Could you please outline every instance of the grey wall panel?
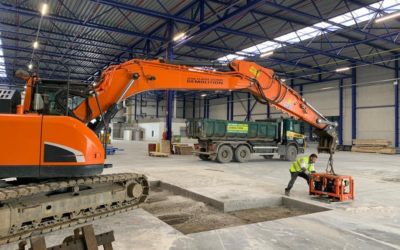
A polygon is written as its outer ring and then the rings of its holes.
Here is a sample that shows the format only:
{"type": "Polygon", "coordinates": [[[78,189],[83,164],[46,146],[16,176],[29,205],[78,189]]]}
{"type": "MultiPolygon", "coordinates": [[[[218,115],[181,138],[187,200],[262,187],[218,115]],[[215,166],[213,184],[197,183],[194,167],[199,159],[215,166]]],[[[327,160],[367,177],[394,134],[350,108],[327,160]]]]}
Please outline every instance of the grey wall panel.
{"type": "Polygon", "coordinates": [[[335,116],[339,115],[339,81],[334,81],[336,82],[331,82],[312,85],[305,85],[303,88],[304,93],[303,96],[309,104],[315,108],[321,113],[326,116],[335,116]]]}
{"type": "Polygon", "coordinates": [[[357,112],[358,119],[357,130],[357,138],[362,139],[385,139],[390,140],[394,144],[394,108],[374,108],[372,109],[359,109],[357,112]]]}

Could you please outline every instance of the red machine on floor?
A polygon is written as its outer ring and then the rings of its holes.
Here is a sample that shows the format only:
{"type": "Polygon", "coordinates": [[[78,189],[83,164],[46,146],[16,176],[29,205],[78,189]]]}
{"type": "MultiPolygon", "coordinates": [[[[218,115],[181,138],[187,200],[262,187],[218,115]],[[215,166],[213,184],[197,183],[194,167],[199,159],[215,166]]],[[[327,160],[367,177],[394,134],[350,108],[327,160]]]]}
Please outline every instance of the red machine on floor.
{"type": "Polygon", "coordinates": [[[309,189],[310,195],[327,196],[328,199],[332,199],[338,201],[345,201],[354,199],[354,181],[351,176],[337,175],[330,173],[313,173],[310,177],[309,189]]]}

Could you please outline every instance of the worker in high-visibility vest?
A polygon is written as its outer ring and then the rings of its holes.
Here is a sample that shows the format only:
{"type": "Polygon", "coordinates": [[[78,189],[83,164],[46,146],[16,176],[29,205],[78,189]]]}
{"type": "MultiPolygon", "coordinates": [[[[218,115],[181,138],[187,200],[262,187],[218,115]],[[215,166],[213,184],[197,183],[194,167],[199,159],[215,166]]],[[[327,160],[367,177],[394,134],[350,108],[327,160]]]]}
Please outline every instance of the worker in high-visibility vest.
{"type": "Polygon", "coordinates": [[[290,195],[290,191],[294,184],[298,176],[304,178],[307,182],[309,184],[310,173],[315,173],[314,164],[316,161],[318,157],[316,154],[312,154],[309,156],[304,156],[299,158],[294,162],[291,164],[290,169],[291,178],[288,184],[287,188],[285,188],[285,195],[289,196],[290,195]]]}

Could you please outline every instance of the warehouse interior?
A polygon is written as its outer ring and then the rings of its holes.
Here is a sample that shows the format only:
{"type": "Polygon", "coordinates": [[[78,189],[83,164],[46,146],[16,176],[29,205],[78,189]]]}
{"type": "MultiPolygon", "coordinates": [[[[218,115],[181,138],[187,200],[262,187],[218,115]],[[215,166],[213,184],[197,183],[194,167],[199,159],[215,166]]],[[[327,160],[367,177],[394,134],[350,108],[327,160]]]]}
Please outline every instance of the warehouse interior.
{"type": "Polygon", "coordinates": [[[400,183],[399,144],[399,72],[400,0],[245,0],[159,0],[155,1],[95,0],[0,0],[0,125],[4,140],[0,147],[0,216],[4,222],[0,227],[0,249],[43,249],[60,244],[79,227],[90,225],[92,237],[82,228],[82,236],[73,243],[88,249],[185,249],[400,249],[400,202],[397,194],[400,183]],[[292,189],[287,187],[294,172],[298,177],[292,189]],[[316,163],[312,162],[312,154],[317,154],[316,163]]]}

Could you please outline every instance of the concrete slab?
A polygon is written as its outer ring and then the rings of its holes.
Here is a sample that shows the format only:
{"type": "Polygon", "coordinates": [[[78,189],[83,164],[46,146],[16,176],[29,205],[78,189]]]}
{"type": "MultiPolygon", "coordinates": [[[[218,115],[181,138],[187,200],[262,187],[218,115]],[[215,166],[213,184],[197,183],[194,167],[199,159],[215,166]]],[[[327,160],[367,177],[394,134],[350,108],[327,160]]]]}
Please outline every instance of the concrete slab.
{"type": "MultiPolygon", "coordinates": [[[[383,228],[375,229],[367,223],[358,224],[355,228],[354,220],[343,222],[342,219],[350,219],[341,217],[341,214],[334,211],[321,213],[306,215],[296,217],[229,228],[188,235],[192,240],[192,244],[198,249],[305,249],[398,249],[400,244],[398,236],[398,231],[389,233],[386,231],[390,228],[383,228]]],[[[178,240],[177,245],[172,249],[182,249],[184,242],[178,240]]]]}
{"type": "MultiPolygon", "coordinates": [[[[334,210],[325,212],[267,222],[188,235],[192,241],[191,247],[202,249],[285,249],[289,248],[334,249],[359,249],[363,248],[372,249],[400,248],[400,228],[397,224],[399,214],[400,200],[397,195],[397,191],[400,186],[400,167],[398,155],[365,154],[348,152],[339,152],[334,155],[336,173],[350,175],[355,178],[356,192],[356,200],[351,203],[343,203],[322,204],[309,198],[307,190],[307,186],[304,180],[299,179],[293,188],[291,198],[302,200],[313,203],[320,204],[334,210]]],[[[137,170],[144,172],[153,178],[170,183],[216,200],[234,203],[239,203],[246,200],[262,200],[274,195],[278,196],[283,194],[283,190],[289,180],[288,168],[290,163],[274,159],[270,161],[255,157],[251,162],[243,164],[236,163],[222,164],[201,161],[193,156],[172,156],[167,159],[146,161],[145,151],[146,147],[142,146],[142,157],[140,153],[140,143],[134,144],[120,144],[125,148],[124,155],[120,155],[117,159],[119,163],[114,170],[122,171],[137,170]],[[128,155],[131,151],[135,153],[135,162],[141,161],[141,165],[128,165],[127,159],[134,157],[128,155]]],[[[329,156],[321,154],[316,165],[317,170],[324,171],[329,156]]],[[[187,243],[187,239],[179,239],[176,249],[182,249],[187,243]]],[[[305,153],[316,152],[312,148],[305,153]]]]}

